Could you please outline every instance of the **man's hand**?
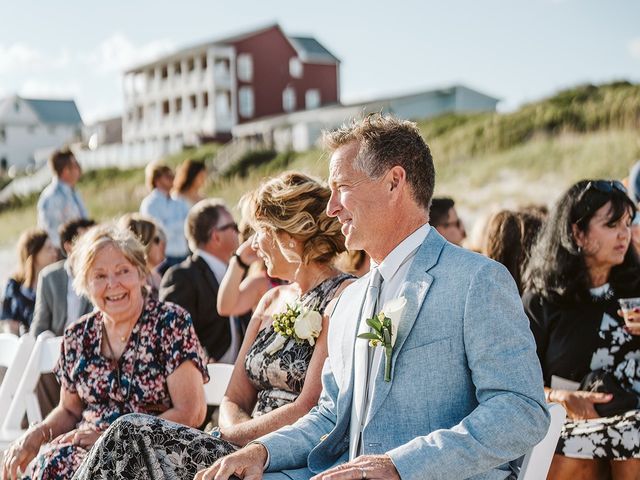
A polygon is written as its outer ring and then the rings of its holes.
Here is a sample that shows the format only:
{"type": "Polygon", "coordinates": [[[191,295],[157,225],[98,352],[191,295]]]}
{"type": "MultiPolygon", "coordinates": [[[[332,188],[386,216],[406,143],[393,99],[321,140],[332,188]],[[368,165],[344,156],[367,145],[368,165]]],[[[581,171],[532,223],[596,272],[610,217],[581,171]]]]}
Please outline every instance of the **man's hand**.
{"type": "Polygon", "coordinates": [[[261,480],[263,475],[264,466],[267,459],[267,450],[262,444],[251,444],[234,453],[222,458],[218,460],[209,468],[199,471],[194,478],[194,480],[227,480],[233,475],[237,475],[246,480],[261,480]]]}
{"type": "Polygon", "coordinates": [[[341,480],[360,479],[401,480],[395,466],[388,455],[362,455],[350,462],[338,466],[314,476],[311,480],[341,480]]]}

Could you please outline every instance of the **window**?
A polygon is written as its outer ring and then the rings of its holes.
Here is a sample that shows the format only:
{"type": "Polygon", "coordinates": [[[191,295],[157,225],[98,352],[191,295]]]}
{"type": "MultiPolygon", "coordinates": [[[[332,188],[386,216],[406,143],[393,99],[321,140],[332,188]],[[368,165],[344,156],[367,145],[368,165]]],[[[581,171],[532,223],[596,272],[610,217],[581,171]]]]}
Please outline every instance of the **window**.
{"type": "Polygon", "coordinates": [[[239,89],[238,93],[239,103],[239,113],[242,117],[247,118],[251,118],[254,114],[254,97],[253,88],[246,86],[244,86],[239,89]]]}
{"type": "Polygon", "coordinates": [[[161,77],[162,79],[166,79],[168,76],[168,68],[166,65],[161,68],[161,77]]]}
{"type": "Polygon", "coordinates": [[[221,92],[216,95],[215,101],[216,115],[220,117],[228,117],[230,114],[230,101],[229,96],[227,92],[221,92]]]}
{"type": "Polygon", "coordinates": [[[182,110],[182,99],[183,98],[179,97],[175,99],[175,111],[176,113],[180,113],[182,110]]]}
{"type": "Polygon", "coordinates": [[[253,77],[253,64],[251,54],[243,53],[237,56],[237,75],[239,80],[246,82],[251,82],[253,77]]]}
{"type": "Polygon", "coordinates": [[[299,58],[297,57],[291,57],[289,63],[289,72],[292,78],[301,78],[303,75],[303,65],[299,58]]]}
{"type": "Polygon", "coordinates": [[[292,87],[288,87],[284,89],[282,96],[283,108],[285,112],[289,112],[295,110],[296,106],[296,100],[295,91],[292,87]]]}
{"type": "Polygon", "coordinates": [[[197,96],[195,95],[190,95],[189,100],[191,110],[196,110],[197,108],[197,96]]]}
{"type": "Polygon", "coordinates": [[[180,62],[176,62],[174,66],[174,71],[175,75],[181,75],[181,64],[180,62]]]}
{"type": "Polygon", "coordinates": [[[187,62],[187,70],[190,72],[194,70],[195,68],[195,59],[193,58],[189,58],[187,62]]]}
{"type": "Polygon", "coordinates": [[[320,106],[320,91],[317,89],[308,89],[305,94],[305,109],[312,109],[316,108],[320,106]]]}
{"type": "Polygon", "coordinates": [[[209,104],[209,97],[208,92],[204,92],[203,95],[203,104],[204,108],[208,108],[209,104]]]}
{"type": "Polygon", "coordinates": [[[170,111],[170,107],[169,102],[170,101],[166,100],[162,102],[162,112],[164,116],[165,116],[169,115],[170,111]]]}
{"type": "Polygon", "coordinates": [[[4,143],[6,140],[6,128],[3,126],[1,126],[0,129],[0,142],[4,143]]]}
{"type": "Polygon", "coordinates": [[[142,120],[144,115],[143,107],[141,104],[139,107],[138,105],[136,109],[137,111],[137,120],[141,121],[142,120]]]}
{"type": "Polygon", "coordinates": [[[201,67],[203,71],[207,69],[207,56],[206,54],[201,57],[201,67]]]}

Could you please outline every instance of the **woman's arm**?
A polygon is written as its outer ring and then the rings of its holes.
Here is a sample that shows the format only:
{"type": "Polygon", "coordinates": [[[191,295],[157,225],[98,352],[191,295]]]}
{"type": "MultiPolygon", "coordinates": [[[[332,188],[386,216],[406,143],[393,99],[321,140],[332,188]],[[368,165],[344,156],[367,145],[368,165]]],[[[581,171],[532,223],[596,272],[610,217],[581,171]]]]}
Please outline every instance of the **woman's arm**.
{"type": "Polygon", "coordinates": [[[230,427],[251,419],[251,413],[256,402],[257,392],[247,375],[245,368],[245,359],[259,332],[268,308],[278,289],[268,291],[260,302],[248,325],[231,378],[220,407],[219,416],[219,426],[230,427]]]}
{"type": "MultiPolygon", "coordinates": [[[[217,309],[219,314],[224,316],[237,315],[241,315],[248,312],[254,308],[260,299],[268,289],[268,281],[263,277],[250,277],[243,279],[247,271],[234,255],[229,262],[229,266],[221,282],[217,298],[217,309]]],[[[244,265],[250,265],[257,260],[257,255],[251,244],[253,237],[251,237],[239,246],[236,252],[244,265]]]]}
{"type": "Polygon", "coordinates": [[[206,404],[204,395],[202,374],[191,360],[188,360],[183,363],[167,377],[167,384],[172,404],[171,408],[160,415],[159,417],[182,424],[194,427],[200,426],[204,420],[206,415],[206,404]]]}
{"type": "Polygon", "coordinates": [[[221,424],[221,436],[235,445],[243,446],[261,436],[276,430],[283,426],[291,424],[307,413],[312,407],[316,405],[322,389],[321,378],[321,373],[327,354],[327,340],[328,318],[324,316],[322,331],[317,341],[307,372],[301,393],[295,401],[265,414],[231,426],[221,424]]]}
{"type": "MultiPolygon", "coordinates": [[[[3,464],[3,478],[17,478],[18,467],[24,472],[29,464],[36,456],[42,445],[63,434],[70,432],[69,435],[74,435],[73,430],[81,418],[83,405],[78,395],[61,388],[61,396],[59,405],[50,412],[46,419],[35,427],[31,428],[15,441],[11,445],[5,456],[3,464]]],[[[66,439],[66,436],[57,440],[60,441],[66,439]]]]}

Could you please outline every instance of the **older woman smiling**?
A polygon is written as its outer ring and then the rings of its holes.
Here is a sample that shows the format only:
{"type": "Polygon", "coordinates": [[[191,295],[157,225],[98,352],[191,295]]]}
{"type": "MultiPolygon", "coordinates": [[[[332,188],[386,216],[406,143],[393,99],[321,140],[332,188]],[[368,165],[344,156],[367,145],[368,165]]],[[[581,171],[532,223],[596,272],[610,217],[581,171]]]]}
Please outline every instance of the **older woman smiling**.
{"type": "Polygon", "coordinates": [[[55,370],[61,384],[61,402],[42,423],[30,429],[11,446],[4,460],[3,478],[14,479],[38,453],[42,445],[49,441],[34,463],[30,474],[35,478],[71,478],[89,449],[105,429],[121,415],[132,412],[153,414],[185,425],[196,426],[203,421],[206,409],[202,385],[208,379],[203,352],[196,336],[188,313],[180,307],[155,301],[146,295],[145,280],[148,273],[142,246],[130,231],[112,226],[100,226],[91,230],[80,239],[71,259],[75,274],[74,286],[78,291],[87,295],[97,308],[66,329],[60,359],[55,370]]]}

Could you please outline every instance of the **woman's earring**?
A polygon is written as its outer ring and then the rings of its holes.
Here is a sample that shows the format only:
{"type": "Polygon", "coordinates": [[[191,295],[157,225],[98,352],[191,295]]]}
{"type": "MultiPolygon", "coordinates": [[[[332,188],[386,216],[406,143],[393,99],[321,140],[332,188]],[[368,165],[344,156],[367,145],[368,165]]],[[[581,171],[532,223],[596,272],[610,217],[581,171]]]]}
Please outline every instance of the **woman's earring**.
{"type": "Polygon", "coordinates": [[[294,241],[290,241],[288,245],[291,249],[295,248],[295,243],[294,241]]]}
{"type": "Polygon", "coordinates": [[[582,247],[578,245],[577,248],[579,254],[583,253],[582,252],[582,247]]]}

